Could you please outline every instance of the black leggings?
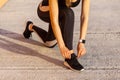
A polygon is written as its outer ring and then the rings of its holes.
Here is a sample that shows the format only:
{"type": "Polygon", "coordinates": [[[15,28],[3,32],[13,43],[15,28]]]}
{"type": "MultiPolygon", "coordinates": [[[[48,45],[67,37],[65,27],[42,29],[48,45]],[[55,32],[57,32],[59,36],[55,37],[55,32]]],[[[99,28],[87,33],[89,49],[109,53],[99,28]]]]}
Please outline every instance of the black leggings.
{"type": "MultiPolygon", "coordinates": [[[[74,24],[74,13],[72,9],[67,7],[63,7],[59,9],[59,23],[62,34],[63,39],[66,46],[69,50],[72,50],[73,48],[73,38],[74,24]]],[[[49,23],[49,26],[48,31],[46,31],[34,25],[33,28],[42,39],[44,42],[49,41],[51,41],[56,39],[53,32],[50,21],[49,10],[48,12],[44,12],[40,11],[39,6],[37,11],[39,18],[48,23],[49,23]]]]}

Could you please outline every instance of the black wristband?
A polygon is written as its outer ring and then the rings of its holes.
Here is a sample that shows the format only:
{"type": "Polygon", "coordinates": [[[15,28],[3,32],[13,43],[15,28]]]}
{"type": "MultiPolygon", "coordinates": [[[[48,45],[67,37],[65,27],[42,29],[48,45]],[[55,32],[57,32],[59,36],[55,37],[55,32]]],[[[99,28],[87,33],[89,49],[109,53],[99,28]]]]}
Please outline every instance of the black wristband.
{"type": "Polygon", "coordinates": [[[79,41],[80,43],[84,43],[85,45],[86,41],[87,40],[84,40],[80,39],[79,41]]]}

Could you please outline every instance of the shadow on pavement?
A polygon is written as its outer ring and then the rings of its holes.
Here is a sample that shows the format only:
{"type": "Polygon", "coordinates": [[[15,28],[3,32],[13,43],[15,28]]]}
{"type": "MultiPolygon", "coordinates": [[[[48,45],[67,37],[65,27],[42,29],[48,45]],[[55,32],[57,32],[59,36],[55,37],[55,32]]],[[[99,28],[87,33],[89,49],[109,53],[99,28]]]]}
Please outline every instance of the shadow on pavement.
{"type": "MultiPolygon", "coordinates": [[[[50,57],[45,55],[41,54],[38,52],[34,50],[32,50],[32,49],[25,46],[23,46],[8,40],[0,37],[0,48],[6,50],[19,54],[26,55],[35,56],[43,59],[49,62],[59,66],[64,67],[63,62],[63,61],[53,58],[50,57]]],[[[0,29],[0,35],[11,38],[17,40],[28,43],[41,46],[40,42],[39,42],[32,40],[25,40],[22,36],[21,34],[16,33],[6,30],[0,29]]]]}

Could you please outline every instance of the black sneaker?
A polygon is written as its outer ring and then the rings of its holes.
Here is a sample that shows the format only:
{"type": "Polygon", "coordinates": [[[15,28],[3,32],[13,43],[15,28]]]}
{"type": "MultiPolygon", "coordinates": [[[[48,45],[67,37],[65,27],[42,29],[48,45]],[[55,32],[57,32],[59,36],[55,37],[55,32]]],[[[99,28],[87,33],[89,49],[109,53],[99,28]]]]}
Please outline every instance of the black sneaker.
{"type": "Polygon", "coordinates": [[[79,71],[83,71],[84,69],[84,67],[78,62],[77,57],[75,54],[71,54],[71,59],[65,59],[64,65],[71,69],[72,70],[79,71]]]}
{"type": "Polygon", "coordinates": [[[23,31],[23,36],[28,39],[30,39],[28,38],[32,35],[30,34],[34,31],[30,31],[28,28],[30,24],[34,24],[30,21],[29,20],[26,24],[26,28],[24,32],[23,31]]]}

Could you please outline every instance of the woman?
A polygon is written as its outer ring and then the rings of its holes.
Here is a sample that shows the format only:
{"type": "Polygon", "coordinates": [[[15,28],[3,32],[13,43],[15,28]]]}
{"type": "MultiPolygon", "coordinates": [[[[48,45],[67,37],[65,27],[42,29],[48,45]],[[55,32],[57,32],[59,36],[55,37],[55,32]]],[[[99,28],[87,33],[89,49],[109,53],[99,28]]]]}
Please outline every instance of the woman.
{"type": "Polygon", "coordinates": [[[38,13],[39,18],[43,20],[44,21],[49,23],[49,27],[48,31],[46,31],[36,26],[30,21],[27,22],[26,27],[26,28],[23,34],[25,38],[29,38],[32,32],[36,32],[43,41],[46,46],[51,48],[55,46],[58,43],[59,48],[62,55],[65,58],[64,65],[73,70],[81,71],[84,70],[84,67],[78,62],[77,57],[79,58],[80,57],[86,53],[85,44],[84,46],[88,22],[89,6],[89,0],[82,0],[81,18],[81,24],[80,29],[81,27],[80,34],[80,38],[78,42],[77,51],[78,51],[77,56],[74,54],[73,47],[73,38],[74,20],[74,13],[71,7],[75,7],[79,4],[80,0],[43,0],[40,4],[37,11],[38,13]]]}

